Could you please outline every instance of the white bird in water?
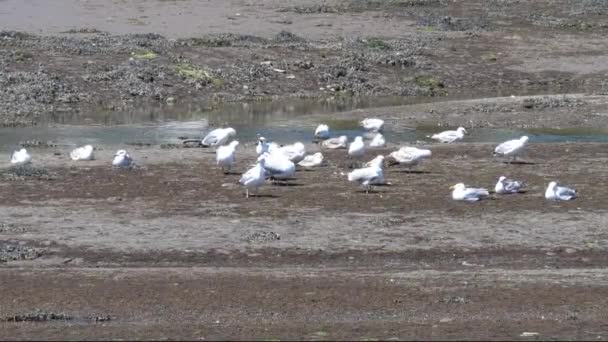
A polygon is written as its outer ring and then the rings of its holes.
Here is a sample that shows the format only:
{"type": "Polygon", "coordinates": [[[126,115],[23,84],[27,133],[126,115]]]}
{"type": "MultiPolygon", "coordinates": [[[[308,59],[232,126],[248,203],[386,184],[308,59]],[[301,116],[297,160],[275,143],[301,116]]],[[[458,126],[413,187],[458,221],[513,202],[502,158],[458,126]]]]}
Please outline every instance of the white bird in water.
{"type": "Polygon", "coordinates": [[[357,182],[362,185],[366,187],[366,193],[369,193],[372,184],[380,180],[384,181],[383,175],[383,171],[381,165],[383,161],[383,156],[378,156],[375,163],[370,166],[354,170],[348,174],[348,180],[357,182]]]}
{"type": "Polygon", "coordinates": [[[452,197],[454,200],[461,201],[474,202],[479,200],[485,198],[489,197],[489,193],[487,189],[481,188],[466,188],[463,183],[459,183],[451,187],[452,191],[452,197]]]}
{"type": "Polygon", "coordinates": [[[84,145],[86,146],[79,147],[75,149],[70,152],[70,158],[75,161],[93,160],[94,158],[94,152],[93,154],[94,149],[92,145],[84,145]]]}
{"type": "MultiPolygon", "coordinates": [[[[286,157],[292,162],[297,163],[304,159],[306,153],[306,149],[303,143],[299,142],[290,145],[286,145],[276,149],[276,152],[282,153],[286,157]]],[[[270,149],[272,150],[268,152],[274,153],[274,149],[270,149]]]]}
{"type": "Polygon", "coordinates": [[[381,133],[377,133],[373,138],[369,144],[370,147],[383,147],[386,145],[386,141],[384,137],[381,133]]]}
{"type": "Polygon", "coordinates": [[[321,145],[326,148],[333,149],[338,149],[347,148],[348,143],[348,139],[347,136],[342,136],[328,139],[322,142],[321,145]]]}
{"type": "Polygon", "coordinates": [[[31,156],[24,147],[20,149],[21,150],[15,151],[11,154],[11,164],[16,166],[20,165],[24,165],[32,162],[32,158],[31,156]]]}
{"type": "Polygon", "coordinates": [[[295,164],[291,161],[284,155],[281,153],[275,152],[270,153],[266,153],[259,157],[257,161],[265,160],[264,167],[267,174],[271,179],[276,180],[283,180],[288,179],[294,176],[295,172],[295,164]]]}
{"type": "Polygon", "coordinates": [[[131,157],[127,151],[125,150],[118,150],[113,159],[112,164],[114,167],[127,168],[131,166],[133,162],[131,157]]]}
{"type": "Polygon", "coordinates": [[[382,119],[376,118],[366,118],[360,122],[360,126],[363,127],[364,130],[374,132],[379,132],[383,130],[384,126],[384,122],[382,119]]]}
{"type": "Polygon", "coordinates": [[[314,136],[317,139],[326,139],[330,138],[330,130],[328,125],[324,124],[319,124],[321,125],[318,125],[315,131],[314,136]]]}
{"type": "Polygon", "coordinates": [[[316,167],[322,165],[324,158],[324,157],[321,152],[317,152],[317,153],[310,155],[304,156],[306,157],[297,164],[303,167],[308,168],[316,167]]]}
{"type": "Polygon", "coordinates": [[[273,142],[267,142],[265,138],[266,137],[260,136],[258,142],[256,145],[256,152],[258,156],[262,155],[266,152],[272,152],[280,147],[279,145],[273,142]]]}
{"type": "Polygon", "coordinates": [[[437,140],[443,143],[452,143],[456,141],[462,140],[467,132],[464,127],[460,127],[456,129],[458,130],[452,130],[446,131],[439,133],[430,136],[431,139],[437,140]]]}
{"type": "Polygon", "coordinates": [[[390,153],[390,157],[395,160],[394,164],[404,165],[410,169],[412,167],[417,165],[425,159],[430,158],[432,154],[431,150],[425,149],[421,149],[414,147],[409,147],[405,146],[407,147],[402,147],[398,150],[390,153]]]}
{"type": "Polygon", "coordinates": [[[557,182],[553,181],[548,184],[545,194],[545,198],[549,200],[556,201],[562,200],[565,201],[573,199],[577,197],[576,190],[565,186],[560,186],[557,182]]]}
{"type": "Polygon", "coordinates": [[[232,141],[227,145],[218,147],[216,151],[216,161],[217,165],[221,167],[222,171],[229,172],[231,168],[236,162],[235,155],[236,149],[239,144],[239,141],[232,141]]]}
{"type": "Polygon", "coordinates": [[[260,157],[256,165],[243,174],[239,181],[241,185],[245,186],[246,190],[246,198],[249,198],[249,189],[255,189],[254,193],[257,196],[258,189],[265,183],[266,177],[266,172],[264,168],[265,162],[265,157],[260,157]]]}
{"type": "Polygon", "coordinates": [[[505,176],[500,176],[495,186],[495,192],[498,194],[509,194],[522,192],[523,184],[522,182],[506,178],[505,176]]]}
{"type": "Polygon", "coordinates": [[[226,128],[221,128],[215,129],[210,132],[202,139],[201,144],[204,146],[218,146],[225,145],[232,137],[236,135],[235,129],[230,127],[226,128]]]}
{"type": "Polygon", "coordinates": [[[495,148],[494,153],[495,156],[512,157],[512,159],[508,162],[514,161],[519,153],[523,150],[529,139],[527,136],[522,136],[521,138],[507,141],[500,144],[495,148]]]}

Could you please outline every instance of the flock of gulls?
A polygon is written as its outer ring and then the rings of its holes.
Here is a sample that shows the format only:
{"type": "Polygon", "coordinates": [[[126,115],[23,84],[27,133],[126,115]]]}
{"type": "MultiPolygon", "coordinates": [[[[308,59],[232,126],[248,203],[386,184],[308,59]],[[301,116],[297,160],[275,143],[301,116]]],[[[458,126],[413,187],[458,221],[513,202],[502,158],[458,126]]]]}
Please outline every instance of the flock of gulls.
{"type": "MultiPolygon", "coordinates": [[[[300,142],[282,146],[269,141],[260,136],[256,145],[257,161],[250,169],[243,174],[239,182],[245,189],[246,198],[250,198],[250,190],[256,195],[269,178],[273,183],[286,181],[294,177],[297,165],[304,168],[314,168],[324,164],[324,155],[320,152],[307,155],[305,145],[300,142]]],[[[347,174],[348,181],[355,182],[366,188],[367,194],[373,185],[386,184],[383,169],[385,156],[379,155],[369,162],[362,164],[359,159],[365,155],[366,147],[362,136],[357,136],[350,144],[346,135],[333,137],[327,124],[319,124],[313,135],[323,149],[346,149],[349,159],[359,167],[347,174]]],[[[213,129],[200,142],[203,146],[216,147],[216,164],[225,172],[229,172],[236,162],[236,152],[239,142],[233,139],[236,135],[235,129],[229,127],[213,129]]],[[[391,164],[402,165],[410,169],[431,157],[432,153],[427,149],[405,146],[389,154],[391,164]]],[[[489,197],[489,191],[484,188],[467,187],[464,183],[459,183],[451,187],[453,200],[474,202],[489,197]]],[[[387,144],[383,135],[384,121],[378,118],[366,118],[359,123],[368,136],[374,134],[368,147],[382,147],[387,144]]],[[[509,164],[521,153],[529,140],[526,136],[499,144],[494,151],[494,155],[509,158],[509,164]]],[[[545,190],[545,198],[553,201],[574,199],[577,195],[575,190],[552,181],[545,190]]],[[[496,194],[510,194],[523,192],[523,182],[500,176],[494,188],[496,194]]],[[[444,131],[427,137],[442,143],[454,143],[462,140],[467,132],[462,126],[455,130],[444,131]]],[[[73,161],[94,160],[94,149],[92,145],[86,145],[75,149],[68,154],[73,161]]],[[[133,160],[126,150],[118,150],[112,161],[112,166],[116,168],[129,168],[134,165],[133,160]]],[[[24,147],[11,154],[11,165],[24,165],[32,162],[32,158],[24,147]]]]}

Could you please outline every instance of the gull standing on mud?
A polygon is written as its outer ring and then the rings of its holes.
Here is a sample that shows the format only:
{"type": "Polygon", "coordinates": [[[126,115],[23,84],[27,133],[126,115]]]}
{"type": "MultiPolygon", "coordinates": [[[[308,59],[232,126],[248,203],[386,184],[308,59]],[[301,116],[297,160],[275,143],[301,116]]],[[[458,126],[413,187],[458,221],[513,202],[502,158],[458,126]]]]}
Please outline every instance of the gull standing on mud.
{"type": "Polygon", "coordinates": [[[328,125],[324,124],[320,124],[316,129],[314,135],[315,139],[326,139],[330,138],[330,130],[328,125]]]}
{"type": "Polygon", "coordinates": [[[132,166],[133,162],[131,157],[127,151],[125,150],[118,150],[113,159],[112,164],[113,167],[124,168],[128,168],[132,166]]]}
{"type": "Polygon", "coordinates": [[[551,181],[548,186],[545,193],[545,197],[547,200],[558,201],[567,201],[576,198],[577,196],[576,190],[565,186],[560,186],[556,181],[551,181]]]}
{"type": "Polygon", "coordinates": [[[294,176],[295,172],[295,164],[287,158],[284,154],[277,152],[273,152],[269,153],[267,152],[258,158],[258,161],[263,160],[265,161],[263,167],[269,177],[273,180],[286,180],[294,176]]]}
{"type": "Polygon", "coordinates": [[[489,197],[489,193],[487,189],[481,188],[466,188],[463,183],[459,183],[451,187],[452,191],[452,196],[453,200],[461,201],[474,202],[479,200],[485,198],[489,197]]]}
{"type": "Polygon", "coordinates": [[[230,139],[236,135],[235,129],[230,127],[226,128],[221,128],[215,129],[210,132],[202,139],[201,144],[204,146],[218,146],[225,145],[230,139]]]}
{"type": "Polygon", "coordinates": [[[357,182],[362,185],[366,187],[366,194],[371,190],[371,185],[380,180],[384,183],[383,171],[381,166],[384,158],[383,156],[379,156],[373,160],[373,162],[370,166],[354,170],[348,174],[348,180],[357,182]]]}
{"type": "Polygon", "coordinates": [[[266,152],[271,152],[279,148],[279,145],[273,142],[267,142],[265,137],[261,136],[260,136],[257,144],[256,145],[256,152],[258,156],[262,155],[266,152]]]}
{"type": "Polygon", "coordinates": [[[494,151],[494,156],[512,157],[509,163],[516,160],[517,155],[523,150],[529,139],[526,135],[521,137],[522,138],[510,140],[502,143],[497,146],[494,151]]]}
{"type": "Polygon", "coordinates": [[[504,176],[500,176],[495,186],[495,192],[498,194],[510,194],[522,192],[523,183],[519,181],[508,179],[504,176]]]}
{"type": "Polygon", "coordinates": [[[304,156],[306,157],[297,164],[303,167],[308,168],[316,167],[322,165],[324,158],[324,157],[321,152],[317,152],[316,154],[304,156]]]}
{"type": "Polygon", "coordinates": [[[452,143],[456,141],[462,140],[467,132],[464,127],[459,127],[455,130],[443,131],[443,132],[435,134],[433,134],[430,138],[438,141],[444,143],[452,143]]]}
{"type": "Polygon", "coordinates": [[[365,145],[361,136],[357,136],[351,144],[349,145],[348,154],[351,157],[357,158],[362,157],[365,153],[365,145]]]}
{"type": "Polygon", "coordinates": [[[370,147],[383,147],[386,145],[386,141],[384,137],[381,133],[377,133],[373,138],[369,144],[370,147]]]}
{"type": "Polygon", "coordinates": [[[245,186],[246,190],[246,198],[249,198],[249,189],[255,189],[255,195],[257,196],[258,189],[264,184],[266,178],[265,173],[266,173],[264,168],[265,162],[264,156],[259,158],[255,166],[243,174],[239,181],[241,185],[245,186]]]}
{"type": "Polygon", "coordinates": [[[398,150],[390,153],[390,157],[394,160],[391,165],[397,164],[406,166],[410,171],[412,167],[417,165],[425,159],[430,158],[432,154],[431,150],[425,149],[421,149],[414,147],[409,147],[405,146],[407,147],[402,147],[398,150]]]}
{"type": "Polygon", "coordinates": [[[371,132],[380,132],[383,130],[384,126],[384,122],[382,119],[376,118],[366,118],[359,123],[361,127],[365,130],[371,132]]]}
{"type": "Polygon", "coordinates": [[[84,145],[86,146],[79,147],[75,149],[70,152],[70,158],[75,161],[80,161],[93,160],[94,156],[93,151],[94,149],[92,145],[84,145]]]}
{"type": "Polygon", "coordinates": [[[16,166],[23,165],[31,163],[32,159],[31,155],[29,154],[25,148],[21,148],[21,149],[12,153],[10,162],[11,164],[16,166]]]}
{"type": "Polygon", "coordinates": [[[364,167],[379,167],[383,171],[381,175],[371,181],[370,180],[370,185],[391,185],[391,183],[386,182],[383,175],[384,169],[384,161],[385,157],[382,155],[378,155],[373,159],[365,164],[364,163],[364,167]]]}
{"type": "Polygon", "coordinates": [[[331,149],[343,149],[347,148],[348,142],[348,137],[343,135],[343,136],[332,138],[326,140],[321,143],[322,147],[328,148],[331,149]]]}
{"type": "Polygon", "coordinates": [[[239,144],[239,142],[235,140],[224,146],[219,146],[216,152],[216,161],[217,165],[221,167],[222,171],[225,173],[230,172],[231,167],[236,163],[235,155],[236,149],[239,144]]]}

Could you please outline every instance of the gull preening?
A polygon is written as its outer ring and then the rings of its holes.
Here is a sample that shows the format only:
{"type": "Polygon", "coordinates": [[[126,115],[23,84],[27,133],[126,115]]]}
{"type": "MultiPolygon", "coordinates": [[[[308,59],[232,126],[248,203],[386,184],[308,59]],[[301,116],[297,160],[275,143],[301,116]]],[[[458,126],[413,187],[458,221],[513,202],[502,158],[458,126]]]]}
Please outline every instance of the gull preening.
{"type": "Polygon", "coordinates": [[[221,167],[222,171],[229,172],[232,167],[236,162],[235,155],[236,149],[239,144],[239,141],[231,141],[228,145],[220,146],[216,151],[216,164],[221,167]]]}
{"type": "MultiPolygon", "coordinates": [[[[378,167],[384,171],[384,161],[385,157],[382,155],[378,155],[373,159],[365,164],[364,163],[364,167],[378,167]]],[[[390,183],[387,183],[384,178],[383,173],[381,173],[383,174],[371,181],[370,180],[370,185],[390,185],[390,183]]]]}
{"type": "Polygon", "coordinates": [[[271,179],[276,180],[283,180],[291,178],[295,173],[295,164],[291,161],[282,153],[275,152],[267,153],[258,158],[258,161],[262,160],[266,161],[263,166],[267,174],[271,179]]]}
{"type": "Polygon", "coordinates": [[[360,126],[363,127],[364,130],[374,132],[379,132],[383,130],[384,126],[384,122],[382,119],[376,118],[366,118],[360,122],[360,126]]]}
{"type": "Polygon", "coordinates": [[[377,133],[373,138],[369,144],[370,147],[382,147],[386,145],[386,141],[384,137],[381,133],[377,133]]]}
{"type": "MultiPolygon", "coordinates": [[[[293,143],[295,144],[286,145],[276,149],[276,152],[282,153],[286,157],[292,162],[297,163],[304,159],[306,153],[306,149],[303,143],[299,142],[293,143]]],[[[269,152],[274,153],[274,148],[270,148],[269,152]]]]}
{"type": "Polygon", "coordinates": [[[527,136],[523,136],[520,138],[507,141],[500,144],[495,148],[494,153],[495,156],[512,157],[512,159],[508,162],[514,161],[519,153],[523,150],[525,146],[529,139],[527,136]]]}
{"type": "Polygon", "coordinates": [[[414,147],[409,147],[405,146],[407,147],[402,147],[398,150],[390,153],[389,156],[394,160],[394,164],[404,165],[410,169],[414,166],[418,165],[423,160],[431,157],[432,153],[429,149],[421,149],[414,147]]]}
{"type": "Polygon", "coordinates": [[[242,175],[239,181],[241,185],[245,186],[246,190],[246,198],[249,198],[249,190],[254,188],[256,197],[259,188],[263,185],[266,179],[266,172],[264,168],[265,162],[264,155],[258,159],[258,161],[255,166],[254,166],[242,175]]]}
{"type": "Polygon", "coordinates": [[[379,181],[384,182],[383,170],[381,166],[384,158],[383,156],[379,156],[374,159],[374,163],[369,166],[362,168],[353,170],[352,172],[348,173],[348,180],[356,182],[366,187],[366,193],[370,193],[371,185],[379,181]]]}
{"type": "Polygon", "coordinates": [[[356,136],[354,140],[349,146],[348,151],[348,155],[352,157],[360,157],[364,155],[365,153],[365,147],[362,136],[356,136]]]}
{"type": "Polygon", "coordinates": [[[321,125],[318,125],[315,131],[314,136],[317,139],[326,139],[330,138],[330,130],[328,125],[324,124],[319,124],[321,125]]]}
{"type": "Polygon", "coordinates": [[[474,202],[479,200],[485,198],[489,197],[489,193],[487,189],[481,188],[467,188],[463,183],[459,183],[451,187],[452,191],[452,196],[453,200],[461,201],[474,202]]]}
{"type": "Polygon", "coordinates": [[[545,194],[545,198],[549,200],[556,201],[560,200],[565,201],[573,199],[577,197],[576,190],[565,186],[560,186],[557,182],[553,181],[548,184],[545,194]]]}
{"type": "Polygon", "coordinates": [[[114,157],[113,156],[112,166],[122,168],[127,168],[131,167],[133,162],[131,157],[127,151],[125,150],[118,150],[114,157]]]}
{"type": "Polygon", "coordinates": [[[347,136],[342,136],[328,139],[322,142],[321,145],[326,148],[333,149],[338,149],[347,148],[348,143],[348,139],[347,136]]]}
{"type": "Polygon", "coordinates": [[[15,151],[11,154],[11,159],[10,161],[12,165],[24,165],[32,162],[32,158],[31,156],[24,147],[20,149],[21,150],[15,151]]]}
{"type": "Polygon", "coordinates": [[[299,162],[298,161],[298,165],[299,165],[306,168],[310,168],[320,166],[322,165],[324,158],[324,157],[321,152],[317,152],[317,153],[310,155],[305,156],[305,158],[299,162]]]}
{"type": "Polygon", "coordinates": [[[70,152],[70,158],[75,161],[79,161],[92,160],[94,159],[93,149],[94,151],[94,149],[92,145],[84,145],[86,146],[79,147],[75,149],[70,152]]]}
{"type": "Polygon", "coordinates": [[[235,129],[230,127],[226,128],[221,128],[215,129],[210,132],[202,139],[201,144],[204,146],[218,146],[225,145],[232,137],[236,135],[235,129]]]}
{"type": "Polygon", "coordinates": [[[495,186],[495,192],[498,194],[509,194],[522,192],[523,184],[522,182],[506,178],[505,176],[500,176],[495,186]]]}
{"type": "Polygon", "coordinates": [[[462,140],[467,132],[465,128],[459,126],[456,130],[452,130],[444,131],[440,133],[434,134],[429,138],[436,140],[437,140],[443,143],[452,143],[456,141],[462,140]]]}

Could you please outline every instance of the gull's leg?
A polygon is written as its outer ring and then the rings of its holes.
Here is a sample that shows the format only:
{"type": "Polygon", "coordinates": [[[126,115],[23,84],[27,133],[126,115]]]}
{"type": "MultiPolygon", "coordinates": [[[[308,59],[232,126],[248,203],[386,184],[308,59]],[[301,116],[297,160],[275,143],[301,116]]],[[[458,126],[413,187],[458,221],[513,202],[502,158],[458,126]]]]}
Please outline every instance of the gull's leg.
{"type": "Polygon", "coordinates": [[[246,188],[246,198],[249,198],[249,190],[250,189],[246,188]]]}

